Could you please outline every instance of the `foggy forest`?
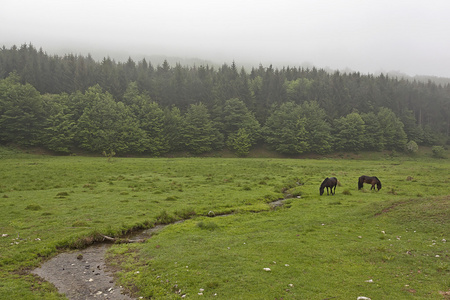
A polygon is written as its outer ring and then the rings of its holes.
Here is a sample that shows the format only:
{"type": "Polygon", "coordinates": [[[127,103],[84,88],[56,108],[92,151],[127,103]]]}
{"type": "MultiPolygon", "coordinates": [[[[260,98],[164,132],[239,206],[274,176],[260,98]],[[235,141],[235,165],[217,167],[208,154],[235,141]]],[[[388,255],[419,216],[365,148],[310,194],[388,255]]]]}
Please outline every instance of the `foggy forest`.
{"type": "Polygon", "coordinates": [[[383,74],[378,75],[333,71],[315,68],[259,66],[250,68],[238,67],[234,61],[217,66],[205,64],[186,66],[179,64],[171,65],[166,61],[156,66],[145,59],[138,61],[131,59],[121,62],[108,57],[96,62],[90,55],[50,55],[30,44],[0,49],[0,143],[29,147],[42,147],[56,153],[67,154],[82,151],[93,153],[141,154],[155,156],[186,151],[194,155],[227,149],[239,156],[246,156],[253,147],[266,147],[281,154],[294,155],[305,153],[323,154],[340,151],[408,151],[419,145],[431,146],[448,144],[450,127],[450,84],[403,79],[383,74]]]}

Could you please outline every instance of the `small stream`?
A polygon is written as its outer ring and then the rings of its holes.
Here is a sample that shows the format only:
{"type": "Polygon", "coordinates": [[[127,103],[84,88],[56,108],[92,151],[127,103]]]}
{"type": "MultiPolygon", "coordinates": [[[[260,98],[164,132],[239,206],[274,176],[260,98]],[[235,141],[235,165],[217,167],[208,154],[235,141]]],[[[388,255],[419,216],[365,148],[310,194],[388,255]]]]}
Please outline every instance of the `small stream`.
{"type": "MultiPolygon", "coordinates": [[[[98,243],[81,250],[76,250],[62,253],[45,262],[38,268],[32,271],[32,273],[51,283],[57,288],[59,293],[65,294],[68,299],[73,300],[99,299],[122,300],[136,299],[124,293],[122,287],[115,285],[112,271],[108,269],[105,260],[105,256],[107,249],[113,244],[110,242],[98,243]]],[[[136,240],[145,240],[150,238],[155,232],[163,229],[166,225],[157,225],[155,227],[141,231],[131,237],[136,240]]],[[[286,199],[282,199],[269,203],[272,208],[281,207],[286,199]]]]}

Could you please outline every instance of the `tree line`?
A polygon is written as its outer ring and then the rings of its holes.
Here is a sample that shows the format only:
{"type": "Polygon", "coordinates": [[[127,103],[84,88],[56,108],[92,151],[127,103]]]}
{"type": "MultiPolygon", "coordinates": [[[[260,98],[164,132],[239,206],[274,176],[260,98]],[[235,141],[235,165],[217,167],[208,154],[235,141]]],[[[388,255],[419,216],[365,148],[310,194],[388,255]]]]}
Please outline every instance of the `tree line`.
{"type": "Polygon", "coordinates": [[[234,62],[217,67],[209,66],[171,66],[166,62],[155,67],[144,59],[136,63],[130,58],[124,64],[105,57],[101,62],[79,55],[52,56],[29,45],[0,49],[0,142],[29,146],[42,146],[56,152],[67,153],[80,149],[92,152],[141,153],[154,156],[180,151],[187,151],[197,154],[226,148],[245,156],[254,145],[265,144],[275,151],[286,154],[315,153],[326,153],[334,151],[389,150],[404,150],[414,144],[425,145],[443,144],[448,141],[450,125],[450,86],[391,78],[382,74],[378,76],[336,72],[330,73],[320,69],[258,67],[250,70],[239,69],[234,62]]]}

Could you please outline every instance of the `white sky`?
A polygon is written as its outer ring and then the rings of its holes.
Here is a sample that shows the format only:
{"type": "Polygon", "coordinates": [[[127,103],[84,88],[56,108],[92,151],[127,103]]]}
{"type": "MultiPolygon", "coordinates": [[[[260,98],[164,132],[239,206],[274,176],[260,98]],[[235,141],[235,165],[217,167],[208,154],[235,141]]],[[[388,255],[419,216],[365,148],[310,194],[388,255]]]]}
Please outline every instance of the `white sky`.
{"type": "Polygon", "coordinates": [[[177,56],[183,58],[193,57],[210,60],[220,64],[235,61],[238,65],[252,62],[256,68],[260,62],[265,66],[269,64],[297,66],[307,62],[321,68],[343,69],[347,68],[364,73],[398,71],[411,75],[428,75],[450,77],[450,0],[444,0],[258,0],[158,0],[0,0],[0,46],[9,47],[31,42],[36,48],[42,48],[50,54],[52,49],[69,49],[75,53],[87,54],[90,50],[101,48],[110,51],[103,56],[120,51],[130,53],[134,59],[141,59],[133,54],[177,56]]]}

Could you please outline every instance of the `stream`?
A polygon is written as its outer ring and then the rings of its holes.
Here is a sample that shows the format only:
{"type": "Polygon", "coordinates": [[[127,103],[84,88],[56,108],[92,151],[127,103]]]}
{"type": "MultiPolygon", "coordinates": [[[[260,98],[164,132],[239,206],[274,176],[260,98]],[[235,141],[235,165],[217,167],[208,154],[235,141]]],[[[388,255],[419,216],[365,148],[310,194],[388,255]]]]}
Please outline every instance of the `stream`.
{"type": "MultiPolygon", "coordinates": [[[[112,270],[108,270],[105,260],[105,255],[107,250],[113,243],[102,242],[92,245],[84,249],[65,252],[58,255],[45,262],[38,268],[32,271],[32,273],[51,283],[57,288],[59,293],[65,294],[68,299],[73,300],[100,299],[123,300],[135,299],[126,294],[122,287],[115,284],[112,272],[112,270]]],[[[155,231],[162,230],[166,225],[158,225],[152,228],[138,232],[132,238],[138,240],[145,240],[150,238],[155,231]]],[[[281,199],[268,204],[273,208],[275,208],[283,205],[285,199],[281,199]]]]}

